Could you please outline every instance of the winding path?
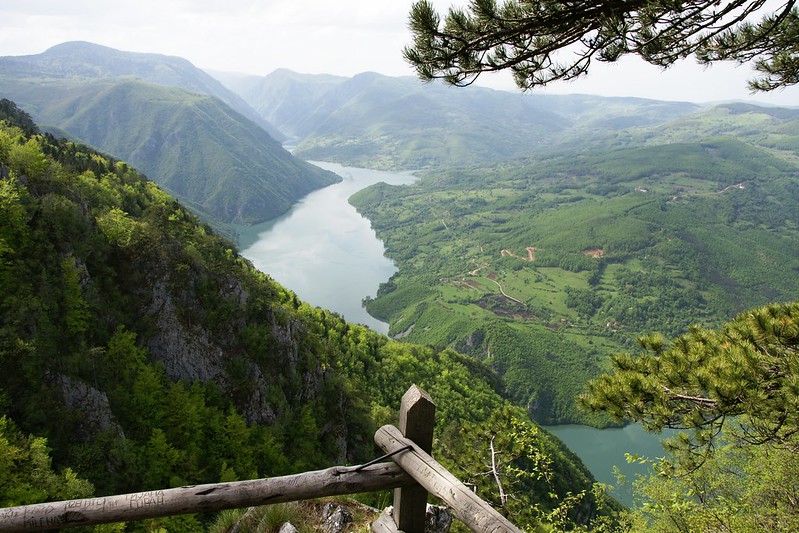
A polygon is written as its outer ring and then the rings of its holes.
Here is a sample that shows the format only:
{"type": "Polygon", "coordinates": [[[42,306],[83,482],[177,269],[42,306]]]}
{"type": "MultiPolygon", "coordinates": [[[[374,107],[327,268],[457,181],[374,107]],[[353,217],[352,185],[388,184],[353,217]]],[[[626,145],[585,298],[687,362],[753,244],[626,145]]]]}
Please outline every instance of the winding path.
{"type": "Polygon", "coordinates": [[[526,305],[521,301],[507,294],[504,290],[500,283],[495,280],[489,278],[485,278],[488,279],[497,285],[502,295],[509,299],[518,303],[522,305],[526,305]]]}

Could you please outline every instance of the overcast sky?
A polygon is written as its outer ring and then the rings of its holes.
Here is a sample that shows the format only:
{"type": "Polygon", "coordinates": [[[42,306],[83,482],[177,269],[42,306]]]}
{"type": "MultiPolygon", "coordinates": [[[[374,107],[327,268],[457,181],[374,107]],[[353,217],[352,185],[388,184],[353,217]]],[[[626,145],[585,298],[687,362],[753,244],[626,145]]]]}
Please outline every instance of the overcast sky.
{"type": "MultiPolygon", "coordinates": [[[[115,0],[0,0],[0,56],[37,54],[61,42],[83,40],[127,51],[159,53],[184,57],[200,68],[265,75],[281,67],[304,73],[326,73],[349,76],[366,71],[373,71],[392,76],[414,75],[401,56],[402,47],[411,41],[407,26],[407,15],[413,0],[138,0],[134,2],[115,0]]],[[[551,85],[546,92],[648,97],[657,99],[702,102],[742,99],[799,107],[799,86],[769,94],[749,94],[745,81],[753,76],[748,66],[718,65],[703,70],[690,59],[665,71],[630,58],[614,65],[598,65],[587,77],[575,82],[551,85]]],[[[504,75],[483,75],[478,84],[515,91],[510,78],[504,75]]],[[[451,5],[464,5],[467,0],[433,0],[441,12],[451,5]]]]}

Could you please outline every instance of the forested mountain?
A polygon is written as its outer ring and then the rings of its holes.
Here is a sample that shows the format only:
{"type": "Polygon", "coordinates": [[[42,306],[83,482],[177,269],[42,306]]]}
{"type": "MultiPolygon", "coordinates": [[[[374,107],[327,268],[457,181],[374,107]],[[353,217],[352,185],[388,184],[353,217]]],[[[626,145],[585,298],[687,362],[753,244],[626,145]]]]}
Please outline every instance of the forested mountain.
{"type": "Polygon", "coordinates": [[[797,138],[793,111],[745,107],[723,106],[652,129],[631,130],[604,137],[604,146],[482,167],[431,172],[414,187],[372,186],[350,200],[371,222],[400,270],[366,306],[372,314],[391,323],[390,333],[409,341],[457,348],[487,363],[503,375],[512,394],[536,419],[549,423],[578,422],[602,423],[574,407],[574,399],[588,380],[606,367],[610,353],[632,349],[636,337],[655,330],[675,337],[694,323],[715,327],[744,309],[774,301],[799,299],[799,168],[796,149],[797,138]],[[768,149],[730,137],[707,137],[697,142],[675,142],[683,128],[736,131],[754,123],[749,134],[768,149]],[[709,117],[721,117],[712,128],[709,117]]]}
{"type": "MultiPolygon", "coordinates": [[[[0,101],[0,324],[0,465],[0,507],[53,499],[164,488],[170,486],[275,475],[373,458],[372,432],[378,425],[394,421],[401,394],[414,382],[427,389],[437,402],[436,455],[459,475],[479,485],[483,498],[498,498],[494,481],[481,475],[494,438],[505,442],[502,471],[514,488],[514,500],[505,507],[520,525],[533,524],[568,501],[571,518],[583,522],[596,518],[599,503],[591,492],[592,477],[572,454],[503,398],[501,382],[489,368],[451,350],[399,343],[305,303],[240,257],[232,244],[214,234],[164,192],[126,164],[108,158],[85,146],[38,133],[30,118],[6,100],[0,101]],[[583,493],[575,505],[568,493],[583,493]]],[[[201,517],[181,517],[160,524],[186,531],[199,530],[201,517]]]]}
{"type": "Polygon", "coordinates": [[[364,73],[351,78],[299,74],[279,69],[256,84],[250,79],[237,85],[244,99],[283,132],[299,141],[295,154],[311,159],[327,160],[367,167],[412,169],[473,164],[530,156],[534,152],[569,140],[573,142],[597,132],[661,123],[697,110],[695,104],[627,98],[606,98],[591,96],[555,96],[525,95],[476,87],[465,89],[420,84],[416,79],[387,77],[374,73],[364,73]]]}
{"type": "Polygon", "coordinates": [[[266,121],[239,96],[208,74],[183,58],[156,54],[127,52],[87,42],[76,41],[63,43],[52,47],[40,54],[25,56],[14,56],[0,57],[0,71],[3,75],[19,79],[95,79],[131,77],[159,85],[178,87],[188,92],[210,95],[217,98],[247,118],[255,122],[277,140],[284,140],[283,136],[273,125],[266,121]]]}
{"type": "Polygon", "coordinates": [[[36,56],[0,58],[0,94],[14,99],[40,123],[62,130],[138,167],[215,225],[232,223],[247,224],[268,220],[283,213],[299,198],[313,190],[336,181],[336,176],[293,157],[261,127],[224,103],[216,94],[233,102],[234,96],[209,76],[182,59],[148,54],[132,54],[84,43],[70,43],[36,56]]]}

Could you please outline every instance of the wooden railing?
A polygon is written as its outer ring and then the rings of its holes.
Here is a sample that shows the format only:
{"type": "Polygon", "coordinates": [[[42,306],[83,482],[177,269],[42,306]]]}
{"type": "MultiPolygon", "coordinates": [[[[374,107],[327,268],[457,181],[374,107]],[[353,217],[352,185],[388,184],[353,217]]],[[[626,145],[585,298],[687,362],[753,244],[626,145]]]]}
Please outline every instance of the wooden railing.
{"type": "Polygon", "coordinates": [[[389,425],[384,426],[375,433],[375,441],[394,462],[374,462],[352,467],[337,466],[323,470],[273,478],[237,482],[200,485],[112,496],[46,503],[0,509],[0,532],[38,531],[153,518],[183,514],[215,511],[358,493],[395,489],[393,515],[384,514],[371,526],[375,533],[424,533],[427,496],[429,492],[443,501],[462,522],[474,531],[495,533],[508,532],[520,533],[519,529],[465,486],[430,456],[433,431],[435,406],[429,395],[414,384],[403,396],[400,412],[399,428],[389,425]]]}

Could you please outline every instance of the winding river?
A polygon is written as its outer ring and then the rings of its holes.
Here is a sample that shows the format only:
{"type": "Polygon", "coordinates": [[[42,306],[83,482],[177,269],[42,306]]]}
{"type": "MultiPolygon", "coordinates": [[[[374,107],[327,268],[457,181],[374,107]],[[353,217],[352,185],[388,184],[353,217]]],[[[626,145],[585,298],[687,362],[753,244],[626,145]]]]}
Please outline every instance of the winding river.
{"type": "Polygon", "coordinates": [[[342,182],[318,190],[306,196],[285,215],[241,232],[239,244],[243,255],[258,268],[311,304],[337,312],[350,322],[363,324],[380,333],[388,333],[388,325],[370,316],[363,308],[361,302],[367,296],[374,297],[380,283],[387,281],[396,270],[394,263],[385,257],[383,243],[378,239],[368,220],[360,215],[348,202],[348,198],[365,187],[380,182],[396,185],[412,184],[417,178],[409,173],[385,172],[344,166],[332,163],[314,162],[317,166],[334,172],[343,178],[342,182]]]}
{"type": "MultiPolygon", "coordinates": [[[[411,174],[379,171],[343,166],[331,163],[315,162],[317,166],[333,171],[343,178],[342,182],[311,193],[293,207],[289,213],[272,221],[240,231],[240,252],[259,269],[295,292],[306,302],[338,313],[351,322],[363,324],[381,333],[387,333],[389,325],[371,317],[363,308],[360,302],[367,296],[375,296],[380,283],[387,281],[397,268],[384,255],[385,248],[372,229],[369,221],[360,215],[348,202],[348,198],[357,191],[380,181],[394,185],[409,185],[417,179],[411,174]]],[[[640,426],[628,426],[622,429],[598,430],[589,426],[568,426],[546,427],[578,455],[600,482],[616,485],[615,467],[629,478],[644,471],[642,466],[625,462],[625,452],[654,458],[663,454],[658,438],[645,432],[640,426]]],[[[633,504],[629,488],[614,491],[614,496],[627,505],[633,504]]]]}

